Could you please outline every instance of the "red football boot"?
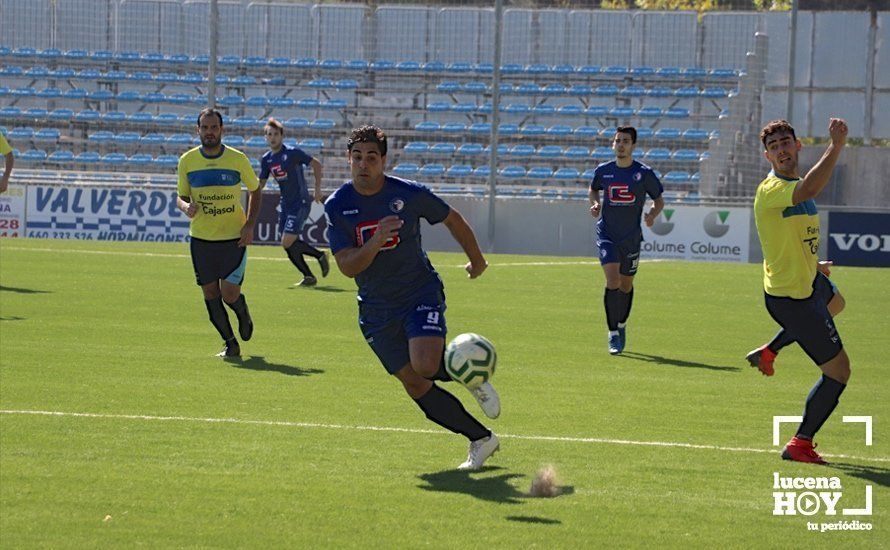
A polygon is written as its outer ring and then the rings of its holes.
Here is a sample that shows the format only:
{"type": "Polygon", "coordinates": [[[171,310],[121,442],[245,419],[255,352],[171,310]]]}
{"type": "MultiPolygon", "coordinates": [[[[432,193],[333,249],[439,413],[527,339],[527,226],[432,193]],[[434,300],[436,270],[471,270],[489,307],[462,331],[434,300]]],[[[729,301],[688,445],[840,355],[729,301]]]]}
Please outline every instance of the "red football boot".
{"type": "Polygon", "coordinates": [[[799,438],[795,436],[788,443],[783,450],[781,456],[785,460],[789,460],[824,465],[829,464],[814,450],[815,446],[812,441],[799,438]]]}
{"type": "Polygon", "coordinates": [[[774,373],[773,363],[777,355],[776,353],[769,349],[767,344],[748,353],[746,358],[752,367],[757,367],[764,376],[772,376],[774,373]]]}

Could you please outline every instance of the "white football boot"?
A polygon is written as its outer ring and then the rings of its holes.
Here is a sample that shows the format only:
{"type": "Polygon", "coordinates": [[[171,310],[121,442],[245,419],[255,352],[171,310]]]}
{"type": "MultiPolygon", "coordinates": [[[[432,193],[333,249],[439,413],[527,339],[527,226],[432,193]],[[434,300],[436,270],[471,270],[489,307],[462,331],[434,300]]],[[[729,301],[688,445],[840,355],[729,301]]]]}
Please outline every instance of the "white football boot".
{"type": "Polygon", "coordinates": [[[474,389],[467,388],[479,404],[486,416],[493,419],[497,418],[500,413],[500,402],[498,394],[489,382],[486,382],[474,389]]]}
{"type": "Polygon", "coordinates": [[[483,465],[485,461],[497,451],[499,450],[499,438],[492,432],[490,436],[482,439],[470,442],[467,460],[456,468],[465,471],[476,470],[480,469],[483,465]]]}

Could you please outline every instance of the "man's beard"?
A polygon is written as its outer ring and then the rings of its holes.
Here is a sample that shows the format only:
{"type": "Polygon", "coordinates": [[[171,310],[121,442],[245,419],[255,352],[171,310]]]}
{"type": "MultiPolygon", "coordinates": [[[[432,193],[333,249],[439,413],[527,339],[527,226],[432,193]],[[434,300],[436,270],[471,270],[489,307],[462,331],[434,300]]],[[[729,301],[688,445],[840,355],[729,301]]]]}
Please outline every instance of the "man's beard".
{"type": "Polygon", "coordinates": [[[202,147],[206,147],[205,148],[218,146],[220,144],[220,140],[216,138],[212,137],[206,138],[202,136],[201,141],[202,147]]]}

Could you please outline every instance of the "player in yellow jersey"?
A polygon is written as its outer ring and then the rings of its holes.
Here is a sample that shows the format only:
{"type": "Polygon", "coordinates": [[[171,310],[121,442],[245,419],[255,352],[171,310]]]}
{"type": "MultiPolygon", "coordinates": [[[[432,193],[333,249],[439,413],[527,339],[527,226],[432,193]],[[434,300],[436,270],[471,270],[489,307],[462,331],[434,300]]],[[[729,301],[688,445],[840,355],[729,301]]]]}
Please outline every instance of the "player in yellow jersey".
{"type": "MultiPolygon", "coordinates": [[[[814,450],[813,438],[836,407],[850,377],[850,362],[833,321],[830,303],[837,294],[827,277],[830,262],[818,262],[819,234],[819,219],[814,199],[828,183],[846,140],[848,129],[844,119],[831,118],[828,128],[831,142],[820,160],[802,179],[799,174],[798,159],[801,144],[790,124],[783,120],[770,121],[763,129],[760,137],[765,149],[764,154],[773,169],[757,188],[754,203],[755,221],[763,252],[763,281],[767,311],[792,341],[796,341],[823,373],[807,397],[802,421],[795,435],[782,451],[782,459],[822,464],[826,463],[814,450]]],[[[749,354],[749,360],[767,375],[772,375],[772,359],[776,355],[767,345],[749,354]],[[756,363],[751,357],[758,354],[756,363]]]]}
{"type": "Polygon", "coordinates": [[[4,135],[0,132],[0,155],[5,156],[5,169],[1,179],[0,177],[0,194],[7,190],[9,181],[14,163],[14,156],[11,148],[4,135]]]}
{"type": "Polygon", "coordinates": [[[225,342],[225,348],[217,355],[223,357],[240,357],[240,346],[234,334],[223,301],[234,311],[239,323],[239,333],[244,342],[252,337],[253,324],[245,298],[241,291],[246,265],[246,246],[251,243],[260,208],[261,196],[258,179],[247,157],[241,152],[222,144],[223,126],[222,114],[209,108],[202,110],[198,117],[197,130],[202,146],[191,149],[180,157],[178,168],[178,208],[191,219],[190,234],[190,250],[197,282],[201,286],[210,320],[225,342]],[[241,204],[241,184],[249,190],[248,211],[246,217],[241,204]]]}

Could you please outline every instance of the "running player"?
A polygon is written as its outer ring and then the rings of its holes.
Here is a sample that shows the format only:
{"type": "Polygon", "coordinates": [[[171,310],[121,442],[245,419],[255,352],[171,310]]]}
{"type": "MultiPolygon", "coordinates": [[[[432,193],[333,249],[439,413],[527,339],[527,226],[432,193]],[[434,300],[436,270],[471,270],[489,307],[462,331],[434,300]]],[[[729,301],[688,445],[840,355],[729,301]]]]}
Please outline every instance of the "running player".
{"type": "Polygon", "coordinates": [[[826,463],[815,451],[814,436],[836,407],[850,377],[850,362],[835,326],[829,306],[833,294],[823,266],[821,270],[817,260],[819,244],[820,223],[814,199],[827,184],[846,141],[848,130],[845,120],[831,118],[828,129],[831,142],[820,160],[802,179],[799,174],[798,157],[801,146],[792,126],[785,120],[770,121],[762,130],[760,136],[765,150],[763,154],[773,169],[757,188],[754,203],[755,221],[763,252],[763,281],[766,308],[772,318],[794,339],[823,373],[807,397],[802,421],[795,436],[788,442],[781,455],[783,459],[820,464],[826,463]]]}
{"type": "Polygon", "coordinates": [[[597,244],[605,277],[604,304],[608,329],[608,352],[613,355],[621,353],[626,345],[626,325],[633,302],[633,280],[638,268],[642,236],[640,221],[648,195],[654,202],[644,217],[646,225],[651,227],[664,206],[663,186],[651,168],[633,159],[637,133],[633,126],[617,127],[612,146],[616,159],[597,166],[589,189],[590,212],[594,218],[599,217],[597,224],[597,244]],[[600,198],[600,191],[604,191],[604,197],[600,198]]]}
{"type": "Polygon", "coordinates": [[[14,156],[13,151],[6,139],[4,135],[0,132],[0,155],[5,156],[5,168],[2,177],[0,177],[0,193],[6,192],[14,163],[14,156]]]}
{"type": "Polygon", "coordinates": [[[222,144],[223,118],[217,110],[208,108],[201,111],[198,117],[197,131],[201,141],[201,146],[193,148],[180,157],[178,167],[178,208],[190,218],[190,250],[197,283],[201,286],[210,320],[224,341],[225,348],[217,356],[224,357],[240,357],[240,346],[233,332],[223,301],[234,311],[239,322],[239,333],[244,342],[252,337],[253,324],[245,298],[241,291],[246,265],[246,246],[252,242],[255,225],[259,214],[262,195],[259,183],[247,157],[241,152],[222,144]],[[241,183],[250,191],[246,218],[241,203],[241,183]]]}
{"type": "MultiPolygon", "coordinates": [[[[347,146],[352,179],[332,194],[325,204],[332,253],[341,272],[356,281],[358,287],[359,325],[364,337],[387,371],[401,382],[405,390],[430,420],[455,433],[463,434],[470,442],[468,458],[458,469],[477,470],[499,447],[499,438],[467,412],[459,400],[433,382],[450,380],[444,368],[443,354],[446,332],[444,291],[442,282],[421,246],[420,221],[422,217],[432,224],[443,222],[470,259],[465,268],[471,279],[480,276],[488,267],[472,229],[460,213],[450,207],[426,187],[384,174],[388,140],[383,131],[372,125],[352,130],[347,146]]],[[[488,417],[495,418],[500,414],[500,399],[491,384],[486,383],[472,393],[488,417]]]]}
{"type": "Polygon", "coordinates": [[[283,142],[284,136],[284,126],[276,119],[270,118],[264,128],[265,137],[270,149],[261,158],[260,186],[264,187],[271,174],[280,187],[280,200],[279,229],[282,235],[281,244],[290,260],[303,276],[300,286],[313,286],[317,284],[317,280],[303,258],[304,254],[311,256],[319,262],[322,276],[326,277],[329,271],[329,264],[326,254],[303,241],[300,237],[303,225],[308,217],[313,199],[309,194],[302,167],[308,165],[312,167],[314,179],[314,201],[321,203],[322,164],[299,148],[286,146],[283,142]]]}

